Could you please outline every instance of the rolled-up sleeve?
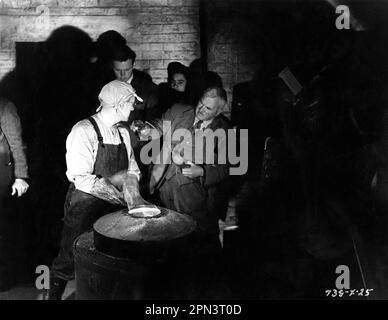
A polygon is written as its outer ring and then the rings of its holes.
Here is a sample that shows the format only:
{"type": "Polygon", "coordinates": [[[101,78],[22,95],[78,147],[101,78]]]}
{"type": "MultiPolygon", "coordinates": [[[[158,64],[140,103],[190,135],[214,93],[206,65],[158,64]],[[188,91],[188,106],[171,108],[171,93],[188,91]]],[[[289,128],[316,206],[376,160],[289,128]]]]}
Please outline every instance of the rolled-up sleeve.
{"type": "Polygon", "coordinates": [[[25,152],[25,146],[22,139],[22,128],[20,120],[15,105],[11,102],[8,101],[4,107],[2,114],[0,118],[0,125],[6,139],[9,145],[11,154],[13,160],[14,166],[14,174],[15,178],[19,178],[24,179],[28,178],[28,169],[27,160],[25,152]]]}
{"type": "Polygon", "coordinates": [[[137,176],[138,180],[140,180],[141,174],[140,170],[137,163],[135,159],[134,153],[131,144],[131,138],[127,128],[120,127],[119,130],[124,140],[125,145],[127,150],[128,160],[128,174],[132,174],[137,176]]]}
{"type": "Polygon", "coordinates": [[[132,152],[129,162],[128,174],[132,174],[137,176],[138,180],[140,180],[141,173],[140,172],[139,168],[132,152]]]}
{"type": "Polygon", "coordinates": [[[93,174],[94,168],[96,147],[98,147],[97,138],[94,129],[90,129],[84,124],[80,123],[75,125],[69,135],[66,141],[66,156],[67,170],[66,174],[69,180],[75,184],[76,189],[80,190],[87,193],[91,193],[92,187],[100,180],[97,176],[93,174]]]}

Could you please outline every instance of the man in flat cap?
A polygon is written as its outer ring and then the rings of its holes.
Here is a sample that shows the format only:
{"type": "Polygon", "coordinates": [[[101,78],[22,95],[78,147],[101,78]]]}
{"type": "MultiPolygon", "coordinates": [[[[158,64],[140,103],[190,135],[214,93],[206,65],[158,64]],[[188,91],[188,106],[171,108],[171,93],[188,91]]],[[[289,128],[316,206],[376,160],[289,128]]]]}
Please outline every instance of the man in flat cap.
{"type": "Polygon", "coordinates": [[[122,81],[114,80],[104,86],[99,95],[100,106],[96,109],[97,113],[88,118],[77,123],[72,129],[66,140],[66,156],[67,170],[66,175],[71,183],[69,187],[64,206],[64,225],[59,254],[54,260],[52,266],[49,296],[49,300],[58,300],[62,297],[67,281],[74,277],[74,266],[72,250],[72,246],[75,239],[84,232],[92,228],[93,223],[101,216],[118,210],[140,196],[138,189],[138,184],[140,173],[138,166],[133,156],[128,130],[118,124],[123,121],[127,121],[132,111],[136,95],[131,85],[122,81]],[[130,181],[132,199],[124,199],[122,188],[122,178],[124,172],[126,181],[130,181]]]}

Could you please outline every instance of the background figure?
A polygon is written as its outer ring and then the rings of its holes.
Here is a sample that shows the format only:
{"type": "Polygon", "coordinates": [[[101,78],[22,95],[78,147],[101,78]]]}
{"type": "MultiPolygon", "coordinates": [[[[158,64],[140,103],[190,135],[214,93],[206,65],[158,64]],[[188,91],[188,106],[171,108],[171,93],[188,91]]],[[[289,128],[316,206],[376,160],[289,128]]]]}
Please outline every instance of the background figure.
{"type": "Polygon", "coordinates": [[[204,84],[205,75],[208,71],[206,62],[203,58],[199,58],[192,61],[189,67],[189,83],[187,89],[190,94],[189,99],[191,104],[195,105],[203,91],[202,87],[204,84]]]}
{"type": "Polygon", "coordinates": [[[202,58],[200,58],[192,61],[189,67],[188,80],[188,84],[186,89],[188,93],[188,99],[191,104],[196,105],[203,92],[208,88],[214,86],[218,87],[223,88],[223,83],[222,79],[216,72],[210,71],[208,69],[206,61],[202,58]]]}
{"type": "MultiPolygon", "coordinates": [[[[65,174],[66,170],[66,164],[64,155],[66,151],[65,141],[68,134],[74,124],[89,115],[91,106],[88,91],[89,85],[86,81],[90,65],[92,41],[88,34],[77,28],[70,26],[64,26],[53,31],[46,42],[46,61],[40,67],[39,81],[35,89],[33,107],[27,112],[31,115],[26,121],[26,125],[34,131],[28,141],[29,155],[31,162],[30,170],[32,183],[30,197],[37,213],[36,227],[38,236],[42,238],[42,246],[49,247],[52,255],[58,249],[52,246],[59,243],[63,214],[63,205],[68,187],[68,181],[65,174]],[[46,240],[51,237],[51,241],[46,240]]],[[[46,248],[42,247],[38,254],[43,256],[37,261],[44,261],[48,264],[52,258],[47,255],[46,248]]],[[[28,91],[24,95],[28,96],[28,91]]]]}
{"type": "MultiPolygon", "coordinates": [[[[388,111],[386,111],[384,117],[383,115],[381,130],[381,135],[377,145],[377,149],[379,153],[379,163],[376,174],[374,183],[375,203],[376,211],[375,213],[378,217],[379,224],[379,228],[375,232],[378,236],[380,243],[382,243],[385,248],[388,246],[388,236],[386,231],[388,222],[388,217],[387,213],[388,207],[388,111]]],[[[386,259],[388,257],[383,257],[386,259]]],[[[385,252],[385,256],[387,255],[385,252]]]]}
{"type": "Polygon", "coordinates": [[[12,249],[10,244],[12,235],[14,231],[10,222],[10,218],[13,212],[10,201],[10,196],[16,195],[18,197],[22,196],[27,190],[29,186],[26,180],[28,177],[28,170],[26,157],[22,137],[22,130],[20,120],[15,106],[12,102],[0,97],[0,291],[8,290],[12,287],[15,275],[13,273],[13,262],[10,253],[12,249]]]}
{"type": "Polygon", "coordinates": [[[94,49],[92,63],[88,77],[90,104],[90,113],[94,112],[96,104],[98,106],[98,95],[104,85],[115,78],[112,66],[112,60],[114,52],[118,47],[126,45],[126,39],[119,33],[113,30],[109,30],[99,35],[99,36],[94,45],[94,49]]]}
{"type": "Polygon", "coordinates": [[[114,30],[110,30],[101,34],[98,38],[95,45],[96,52],[99,63],[110,63],[114,52],[117,47],[126,45],[126,40],[121,34],[114,30]]]}
{"type": "MultiPolygon", "coordinates": [[[[148,121],[160,117],[161,113],[158,102],[158,89],[157,85],[153,83],[151,76],[146,73],[134,68],[134,64],[136,59],[136,53],[127,46],[120,46],[122,47],[117,47],[113,53],[111,65],[116,79],[131,84],[135,90],[137,95],[143,99],[143,103],[137,100],[134,105],[134,110],[126,123],[129,129],[130,124],[135,120],[148,121]]],[[[137,136],[130,129],[131,143],[136,161],[142,174],[141,187],[142,191],[146,192],[146,181],[149,174],[149,166],[143,164],[140,158],[140,151],[142,147],[146,142],[141,142],[137,136]]]]}
{"type": "Polygon", "coordinates": [[[182,64],[178,62],[170,62],[167,68],[168,76],[168,82],[159,84],[158,88],[159,90],[159,104],[161,108],[162,112],[164,112],[171,107],[174,103],[188,103],[188,68],[182,64]]]}
{"type": "Polygon", "coordinates": [[[16,47],[17,60],[15,69],[2,78],[0,85],[1,95],[13,102],[17,107],[23,129],[23,140],[27,146],[26,150],[29,168],[30,188],[27,194],[20,200],[12,216],[14,222],[17,227],[17,232],[14,236],[18,249],[13,252],[16,263],[15,273],[17,273],[19,283],[32,283],[36,279],[35,266],[42,264],[49,265],[57,251],[62,226],[63,206],[68,184],[65,173],[66,169],[65,156],[65,140],[73,124],[90,114],[89,84],[87,80],[90,67],[92,41],[88,34],[74,26],[64,26],[54,30],[45,42],[17,42],[16,47]],[[35,213],[26,215],[26,211],[35,213]]]}
{"type": "Polygon", "coordinates": [[[158,92],[156,84],[152,80],[151,76],[146,73],[134,68],[136,57],[136,53],[127,46],[120,46],[114,50],[112,58],[112,68],[116,79],[131,84],[138,96],[142,98],[144,102],[136,101],[134,106],[135,110],[131,115],[128,121],[129,125],[134,120],[153,120],[161,115],[160,109],[158,107],[158,92]]]}

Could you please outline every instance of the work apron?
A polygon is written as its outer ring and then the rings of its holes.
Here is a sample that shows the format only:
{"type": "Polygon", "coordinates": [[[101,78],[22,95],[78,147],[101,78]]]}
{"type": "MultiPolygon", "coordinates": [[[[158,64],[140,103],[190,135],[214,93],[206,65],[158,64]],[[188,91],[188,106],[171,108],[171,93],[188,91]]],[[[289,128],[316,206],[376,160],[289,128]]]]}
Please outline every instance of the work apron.
{"type": "MultiPolygon", "coordinates": [[[[75,188],[74,183],[71,183],[67,193],[64,208],[64,226],[59,254],[53,263],[51,273],[52,276],[68,280],[72,279],[74,275],[74,268],[72,247],[73,243],[78,236],[92,228],[94,222],[99,218],[104,215],[121,209],[121,207],[113,205],[105,201],[75,188]]],[[[88,119],[92,124],[97,134],[99,142],[93,174],[99,177],[106,177],[111,176],[122,170],[127,170],[129,163],[127,150],[120,133],[121,144],[117,145],[105,144],[100,131],[94,119],[91,117],[88,119]]]]}

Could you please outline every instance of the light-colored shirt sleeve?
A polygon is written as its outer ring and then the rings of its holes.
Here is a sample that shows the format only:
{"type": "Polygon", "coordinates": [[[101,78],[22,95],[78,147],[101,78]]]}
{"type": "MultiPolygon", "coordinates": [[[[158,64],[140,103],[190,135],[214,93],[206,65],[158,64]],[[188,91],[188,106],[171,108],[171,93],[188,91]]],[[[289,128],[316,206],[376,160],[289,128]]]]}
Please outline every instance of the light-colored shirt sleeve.
{"type": "Polygon", "coordinates": [[[129,163],[128,170],[128,174],[133,174],[137,176],[137,177],[139,181],[140,179],[141,174],[138,166],[134,156],[134,153],[131,146],[130,137],[129,133],[126,129],[121,127],[119,130],[122,136],[128,152],[128,159],[129,163]]]}
{"type": "MultiPolygon", "coordinates": [[[[98,142],[97,135],[91,123],[87,120],[83,120],[76,124],[72,129],[66,140],[66,156],[67,170],[66,174],[70,182],[74,182],[76,189],[77,189],[90,194],[94,185],[99,182],[99,177],[93,174],[98,148],[98,142]]],[[[127,150],[128,156],[128,174],[135,174],[139,180],[140,178],[140,171],[134,157],[130,142],[129,133],[123,128],[119,128],[120,132],[127,150]]],[[[119,144],[121,141],[118,135],[113,135],[111,129],[105,128],[98,119],[95,118],[99,126],[104,143],[111,144],[119,144]]]]}
{"type": "Polygon", "coordinates": [[[90,123],[90,125],[84,120],[75,125],[68,136],[66,142],[66,156],[67,170],[66,174],[70,182],[74,182],[76,189],[78,189],[89,194],[93,186],[99,178],[93,174],[98,144],[97,135],[94,131],[94,129],[90,123]]]}

